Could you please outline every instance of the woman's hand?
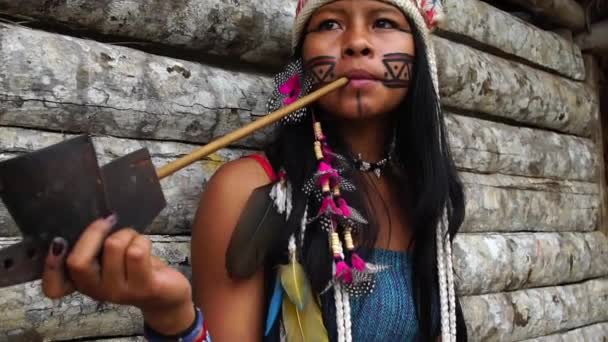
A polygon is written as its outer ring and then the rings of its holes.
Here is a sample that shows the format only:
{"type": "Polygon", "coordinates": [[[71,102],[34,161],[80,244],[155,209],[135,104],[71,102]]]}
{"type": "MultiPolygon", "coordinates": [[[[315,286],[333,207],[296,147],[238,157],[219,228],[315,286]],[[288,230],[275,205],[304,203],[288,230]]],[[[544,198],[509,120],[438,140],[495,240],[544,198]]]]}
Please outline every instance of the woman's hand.
{"type": "Polygon", "coordinates": [[[135,306],[142,310],[146,323],[160,333],[169,335],[178,333],[188,328],[194,319],[195,314],[192,302],[191,286],[188,279],[156,257],[151,255],[151,242],[144,236],[131,229],[121,229],[109,235],[116,221],[115,215],[104,219],[99,219],[87,227],[71,251],[66,258],[67,244],[63,238],[54,239],[46,259],[42,280],[43,292],[48,298],[59,298],[77,291],[99,301],[135,306]]]}

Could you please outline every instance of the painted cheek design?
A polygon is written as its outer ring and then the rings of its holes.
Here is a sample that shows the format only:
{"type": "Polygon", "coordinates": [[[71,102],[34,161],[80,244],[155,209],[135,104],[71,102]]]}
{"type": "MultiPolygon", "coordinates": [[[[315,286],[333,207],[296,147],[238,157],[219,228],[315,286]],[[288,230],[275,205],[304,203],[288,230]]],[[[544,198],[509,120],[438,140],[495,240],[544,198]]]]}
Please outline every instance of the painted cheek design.
{"type": "Polygon", "coordinates": [[[322,84],[332,82],[335,78],[335,72],[336,58],[332,56],[319,56],[311,59],[305,62],[305,68],[312,76],[312,80],[313,84],[322,84]]]}
{"type": "Polygon", "coordinates": [[[414,56],[404,53],[391,53],[383,55],[383,62],[385,69],[383,84],[389,88],[408,88],[411,78],[412,68],[414,60],[414,56]]]}

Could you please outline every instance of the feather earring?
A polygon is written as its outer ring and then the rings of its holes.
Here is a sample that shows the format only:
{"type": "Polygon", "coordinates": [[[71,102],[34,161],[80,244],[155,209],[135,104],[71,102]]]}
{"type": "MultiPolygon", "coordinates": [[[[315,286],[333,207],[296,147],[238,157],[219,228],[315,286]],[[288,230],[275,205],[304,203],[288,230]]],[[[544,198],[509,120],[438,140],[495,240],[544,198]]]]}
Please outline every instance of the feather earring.
{"type": "Polygon", "coordinates": [[[360,229],[364,225],[368,223],[357,210],[349,206],[346,199],[342,197],[341,188],[345,187],[347,192],[355,190],[354,186],[342,177],[341,172],[350,166],[347,160],[342,156],[334,152],[327,143],[319,121],[318,123],[313,113],[314,147],[315,156],[319,162],[317,171],[311,182],[305,183],[304,191],[308,194],[320,194],[321,199],[320,210],[312,220],[321,220],[323,229],[327,232],[333,258],[333,280],[334,284],[340,283],[342,289],[355,296],[371,293],[375,286],[375,274],[385,269],[384,267],[367,263],[357,253],[352,229],[360,229]],[[339,167],[332,166],[332,162],[339,167]],[[318,188],[314,189],[315,182],[318,188]]]}

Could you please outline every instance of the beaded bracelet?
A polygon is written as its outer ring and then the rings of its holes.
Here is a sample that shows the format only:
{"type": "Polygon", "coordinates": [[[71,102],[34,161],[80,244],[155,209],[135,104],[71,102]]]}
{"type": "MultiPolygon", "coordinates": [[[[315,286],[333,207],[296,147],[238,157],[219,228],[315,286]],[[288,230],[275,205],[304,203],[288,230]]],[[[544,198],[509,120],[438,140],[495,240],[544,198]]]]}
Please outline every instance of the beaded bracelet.
{"type": "Polygon", "coordinates": [[[151,342],[167,342],[171,341],[180,342],[211,342],[211,339],[207,331],[202,314],[199,308],[195,308],[195,319],[189,328],[180,334],[172,335],[164,335],[157,332],[144,322],[144,335],[147,340],[151,342]]]}

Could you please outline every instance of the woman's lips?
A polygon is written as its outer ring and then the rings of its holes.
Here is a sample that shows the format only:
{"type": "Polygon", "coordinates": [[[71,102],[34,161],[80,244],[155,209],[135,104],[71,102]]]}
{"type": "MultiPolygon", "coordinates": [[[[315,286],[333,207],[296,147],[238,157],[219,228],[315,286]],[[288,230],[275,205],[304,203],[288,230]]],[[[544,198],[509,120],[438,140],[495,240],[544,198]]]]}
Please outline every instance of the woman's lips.
{"type": "Polygon", "coordinates": [[[374,75],[364,70],[351,70],[345,74],[349,79],[349,86],[353,88],[358,89],[364,88],[374,84],[379,81],[374,75]]]}
{"type": "Polygon", "coordinates": [[[378,81],[374,79],[358,79],[354,78],[356,79],[350,79],[349,83],[348,85],[353,88],[358,89],[360,89],[374,85],[378,81]]]}

